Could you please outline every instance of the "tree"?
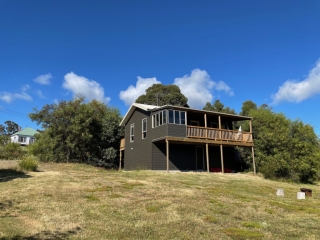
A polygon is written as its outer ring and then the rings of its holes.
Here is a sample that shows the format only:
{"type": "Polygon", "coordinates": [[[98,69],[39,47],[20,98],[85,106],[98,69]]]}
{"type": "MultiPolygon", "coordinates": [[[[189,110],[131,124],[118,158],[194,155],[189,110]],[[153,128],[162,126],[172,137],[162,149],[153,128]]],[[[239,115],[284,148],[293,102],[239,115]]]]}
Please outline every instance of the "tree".
{"type": "Polygon", "coordinates": [[[44,130],[42,133],[35,136],[37,140],[32,147],[32,152],[36,155],[43,161],[70,162],[81,162],[99,166],[110,167],[115,167],[121,137],[123,136],[123,130],[119,125],[121,118],[119,110],[108,107],[102,103],[94,100],[88,103],[84,103],[84,97],[78,97],[71,101],[61,101],[57,104],[46,105],[40,110],[34,109],[34,112],[29,115],[31,119],[41,125],[44,130]]]}
{"type": "Polygon", "coordinates": [[[159,106],[168,105],[181,106],[185,107],[189,107],[187,104],[188,99],[182,94],[179,87],[175,85],[168,85],[166,86],[162,84],[154,84],[146,90],[146,94],[144,94],[138,97],[135,102],[138,103],[153,105],[159,106]]]}
{"type": "Polygon", "coordinates": [[[245,116],[249,116],[249,112],[252,110],[256,110],[257,109],[257,105],[255,103],[250,100],[243,102],[242,107],[240,114],[241,115],[245,116]]]}
{"type": "Polygon", "coordinates": [[[0,124],[0,136],[5,135],[6,134],[5,127],[4,125],[0,124]]]}
{"type": "Polygon", "coordinates": [[[221,100],[217,100],[212,104],[209,102],[207,102],[203,109],[203,110],[219,112],[227,113],[232,114],[236,114],[236,111],[235,110],[228,107],[224,108],[224,104],[219,101],[221,100]]]}
{"type": "Polygon", "coordinates": [[[9,120],[4,123],[6,125],[0,124],[0,136],[3,135],[11,135],[19,131],[19,125],[12,121],[10,121],[9,120]]]}
{"type": "MultiPolygon", "coordinates": [[[[256,166],[258,171],[264,174],[265,178],[278,179],[276,178],[289,179],[295,182],[312,182],[317,180],[317,174],[320,170],[319,161],[320,152],[319,141],[312,127],[304,124],[299,120],[292,121],[281,113],[274,113],[270,107],[262,106],[256,109],[252,108],[247,114],[253,118],[252,124],[255,147],[256,166]]],[[[251,167],[251,153],[247,148],[240,151],[242,157],[247,164],[251,167]]],[[[248,126],[243,124],[243,130],[248,131],[248,126]]]]}
{"type": "Polygon", "coordinates": [[[6,121],[5,124],[7,125],[6,129],[6,133],[7,135],[11,135],[19,131],[19,127],[18,124],[14,123],[16,122],[10,121],[6,121]]]}

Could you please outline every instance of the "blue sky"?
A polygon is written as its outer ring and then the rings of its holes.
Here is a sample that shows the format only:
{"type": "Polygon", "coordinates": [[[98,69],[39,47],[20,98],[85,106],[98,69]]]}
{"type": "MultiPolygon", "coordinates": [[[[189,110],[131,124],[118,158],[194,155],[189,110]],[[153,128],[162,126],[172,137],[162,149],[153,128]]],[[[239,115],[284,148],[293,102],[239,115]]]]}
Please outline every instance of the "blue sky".
{"type": "Polygon", "coordinates": [[[97,99],[119,109],[124,115],[130,104],[150,86],[154,83],[177,84],[188,98],[190,107],[202,109],[206,102],[213,102],[217,99],[239,112],[244,101],[251,100],[259,105],[267,103],[277,112],[282,112],[292,119],[298,118],[314,126],[316,133],[320,135],[320,4],[320,0],[263,1],[211,0],[183,1],[168,0],[156,1],[43,1],[37,0],[27,1],[1,0],[0,5],[0,123],[10,119],[23,127],[38,127],[28,119],[27,115],[34,107],[39,109],[45,104],[50,104],[60,100],[71,100],[76,93],[84,94],[88,100],[97,99]]]}

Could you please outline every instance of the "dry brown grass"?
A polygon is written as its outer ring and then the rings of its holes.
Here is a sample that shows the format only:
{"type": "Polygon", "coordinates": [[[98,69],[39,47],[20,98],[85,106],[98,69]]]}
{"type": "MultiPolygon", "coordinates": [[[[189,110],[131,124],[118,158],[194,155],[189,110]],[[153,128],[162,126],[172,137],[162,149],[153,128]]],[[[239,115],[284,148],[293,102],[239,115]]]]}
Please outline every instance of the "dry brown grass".
{"type": "Polygon", "coordinates": [[[320,239],[320,187],[316,185],[299,185],[267,180],[248,174],[169,173],[146,171],[116,172],[79,164],[41,164],[39,168],[40,172],[32,172],[22,175],[13,171],[15,162],[0,162],[0,192],[0,239],[142,239],[320,239]],[[296,193],[300,187],[312,188],[314,197],[304,200],[296,200],[296,193]],[[284,188],[286,197],[277,197],[275,193],[278,187],[284,188]]]}

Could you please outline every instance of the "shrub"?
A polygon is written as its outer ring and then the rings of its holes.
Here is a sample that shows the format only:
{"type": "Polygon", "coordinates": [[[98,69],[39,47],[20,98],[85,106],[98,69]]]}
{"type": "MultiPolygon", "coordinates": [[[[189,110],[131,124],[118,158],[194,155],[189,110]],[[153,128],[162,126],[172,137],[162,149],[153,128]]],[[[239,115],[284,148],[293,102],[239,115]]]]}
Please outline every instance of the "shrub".
{"type": "Polygon", "coordinates": [[[1,146],[0,153],[0,159],[13,160],[17,159],[21,159],[26,152],[27,151],[23,151],[23,150],[19,144],[15,143],[9,143],[4,146],[1,146]]]}
{"type": "Polygon", "coordinates": [[[31,155],[25,155],[19,164],[20,169],[24,171],[36,171],[38,167],[38,160],[35,156],[31,155]]]}

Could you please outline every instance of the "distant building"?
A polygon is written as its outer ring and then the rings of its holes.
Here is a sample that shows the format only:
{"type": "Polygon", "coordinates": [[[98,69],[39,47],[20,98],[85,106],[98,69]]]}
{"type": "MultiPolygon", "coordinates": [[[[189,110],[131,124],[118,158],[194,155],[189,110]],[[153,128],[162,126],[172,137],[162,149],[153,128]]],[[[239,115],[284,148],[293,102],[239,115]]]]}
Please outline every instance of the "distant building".
{"type": "Polygon", "coordinates": [[[27,128],[23,130],[22,130],[11,135],[11,142],[13,143],[17,143],[24,146],[27,145],[34,143],[35,141],[34,135],[38,133],[40,133],[39,132],[31,128],[27,128]]]}

